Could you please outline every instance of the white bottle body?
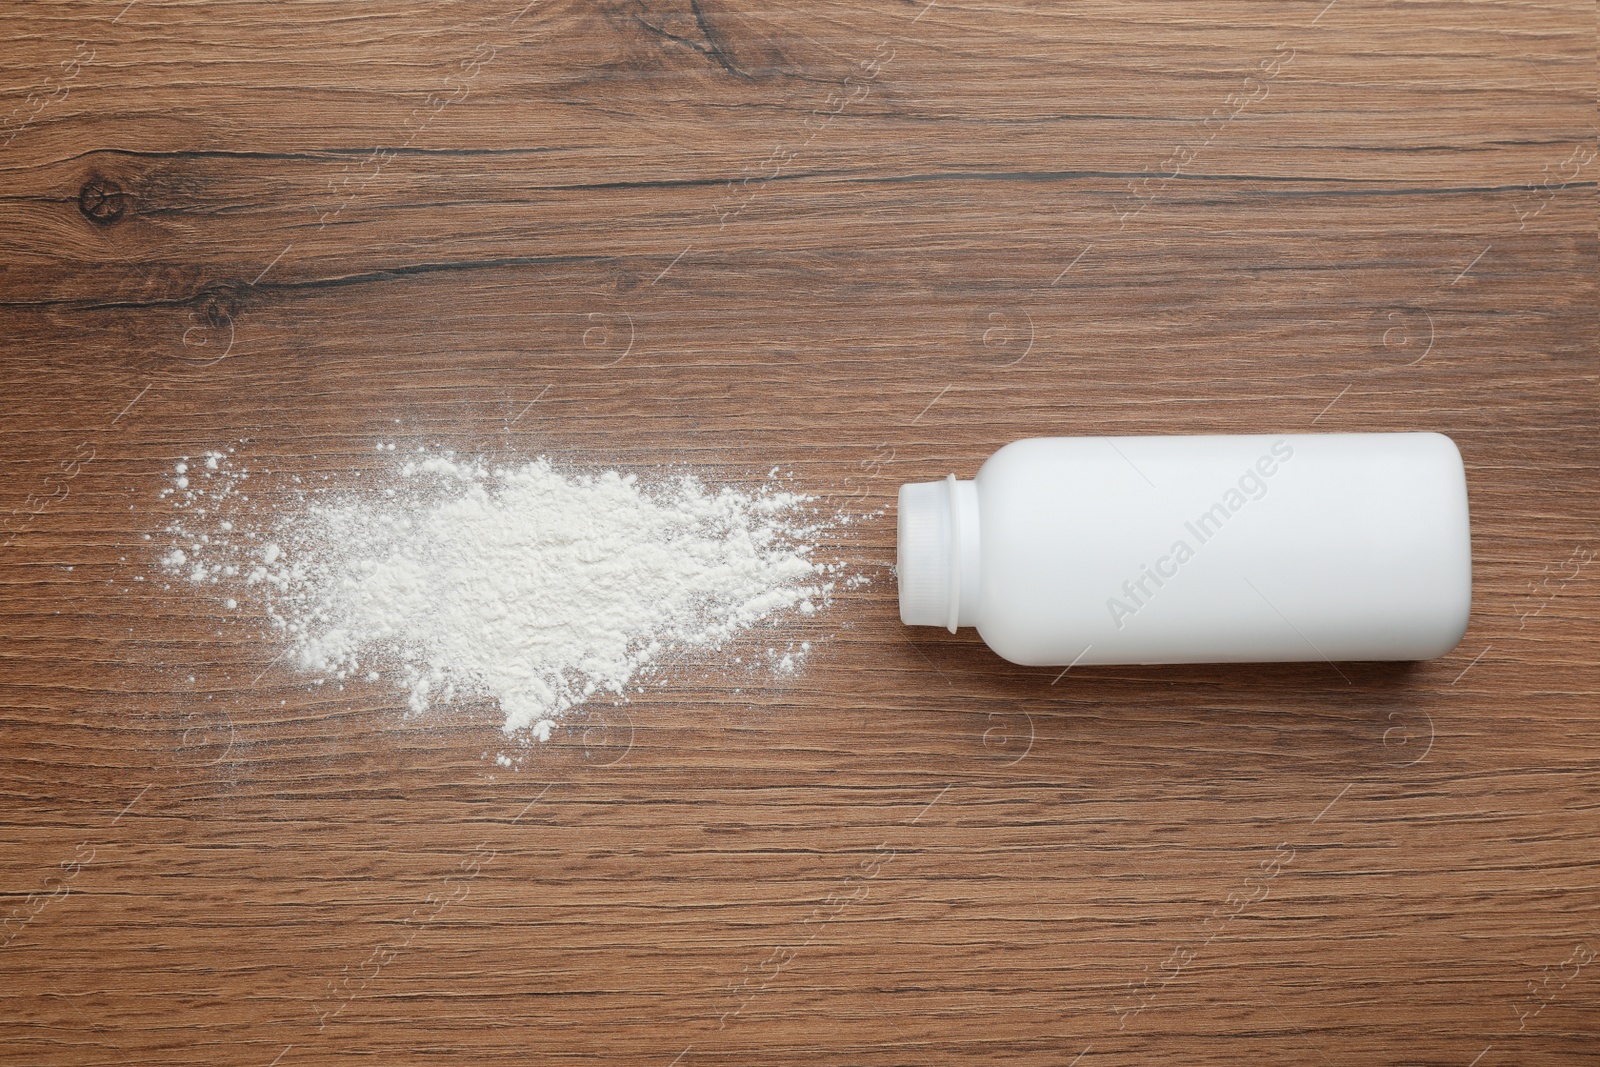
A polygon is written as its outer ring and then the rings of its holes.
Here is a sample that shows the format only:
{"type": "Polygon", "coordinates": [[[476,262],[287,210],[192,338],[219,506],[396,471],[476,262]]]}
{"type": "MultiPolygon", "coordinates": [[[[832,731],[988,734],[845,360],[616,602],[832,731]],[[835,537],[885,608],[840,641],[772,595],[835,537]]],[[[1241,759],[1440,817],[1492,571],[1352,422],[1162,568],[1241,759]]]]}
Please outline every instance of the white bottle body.
{"type": "MultiPolygon", "coordinates": [[[[1468,622],[1471,583],[1470,540],[1464,468],[1454,443],[1438,433],[1046,438],[1013,442],[987,460],[972,483],[950,482],[953,548],[949,622],[973,623],[990,648],[1015,663],[1037,665],[1429,659],[1446,653],[1460,641],[1468,622]]],[[[902,517],[902,616],[908,622],[946,621],[906,617],[906,535],[902,517]]]]}

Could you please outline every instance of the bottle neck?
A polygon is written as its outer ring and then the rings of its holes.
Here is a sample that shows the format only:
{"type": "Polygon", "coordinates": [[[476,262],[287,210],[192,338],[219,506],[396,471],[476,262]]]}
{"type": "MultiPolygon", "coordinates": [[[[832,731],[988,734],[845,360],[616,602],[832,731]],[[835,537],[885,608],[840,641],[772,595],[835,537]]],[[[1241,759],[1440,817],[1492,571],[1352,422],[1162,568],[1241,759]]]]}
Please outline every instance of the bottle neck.
{"type": "Polygon", "coordinates": [[[977,623],[980,582],[980,517],[976,481],[956,479],[953,474],[940,482],[902,484],[898,502],[897,567],[902,621],[909,625],[943,625],[953,632],[959,627],[977,623]]]}

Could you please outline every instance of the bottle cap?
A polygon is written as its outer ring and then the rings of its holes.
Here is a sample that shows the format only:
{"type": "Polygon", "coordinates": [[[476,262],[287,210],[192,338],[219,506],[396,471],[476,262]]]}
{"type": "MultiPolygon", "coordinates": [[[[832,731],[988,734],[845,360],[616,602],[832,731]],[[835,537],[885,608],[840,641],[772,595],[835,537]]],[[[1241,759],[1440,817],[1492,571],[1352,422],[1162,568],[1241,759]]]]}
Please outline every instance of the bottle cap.
{"type": "Polygon", "coordinates": [[[979,525],[977,488],[975,481],[958,481],[952,473],[945,481],[902,484],[898,498],[897,567],[901,621],[908,625],[943,625],[954,633],[960,625],[976,624],[979,570],[979,525]]]}

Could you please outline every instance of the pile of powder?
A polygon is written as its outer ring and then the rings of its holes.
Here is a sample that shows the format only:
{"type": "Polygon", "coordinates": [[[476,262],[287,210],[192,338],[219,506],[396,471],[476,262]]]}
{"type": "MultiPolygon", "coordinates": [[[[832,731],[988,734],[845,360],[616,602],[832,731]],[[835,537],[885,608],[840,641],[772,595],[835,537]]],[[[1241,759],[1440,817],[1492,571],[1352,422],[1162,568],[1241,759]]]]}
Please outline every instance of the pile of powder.
{"type": "MultiPolygon", "coordinates": [[[[161,565],[168,573],[213,592],[227,608],[260,616],[287,644],[283,658],[303,671],[334,679],[399,680],[415,712],[463,694],[493,697],[503,710],[506,734],[529,727],[543,741],[562,712],[597,695],[621,694],[670,649],[720,645],[752,625],[789,613],[810,614],[830,601],[838,566],[814,561],[814,539],[831,522],[817,518],[810,499],[770,483],[756,490],[708,487],[690,474],[646,486],[633,475],[564,473],[544,458],[507,466],[420,449],[383,458],[389,469],[367,475],[355,489],[297,486],[287,496],[276,490],[269,515],[249,501],[249,473],[221,451],[178,464],[172,485],[161,494],[176,507],[161,565]]],[[[799,648],[772,652],[776,668],[791,668],[799,648]]]]}

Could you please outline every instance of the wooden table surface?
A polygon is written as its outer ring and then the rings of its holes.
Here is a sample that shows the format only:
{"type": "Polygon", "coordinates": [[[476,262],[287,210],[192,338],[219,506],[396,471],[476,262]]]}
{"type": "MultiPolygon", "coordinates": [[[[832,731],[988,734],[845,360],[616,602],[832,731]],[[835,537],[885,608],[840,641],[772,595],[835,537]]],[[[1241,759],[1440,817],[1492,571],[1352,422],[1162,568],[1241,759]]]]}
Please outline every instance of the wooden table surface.
{"type": "Polygon", "coordinates": [[[723,0],[213,4],[67,0],[10,5],[0,55],[0,545],[0,1062],[11,1064],[635,1063],[640,1064],[1571,1064],[1600,1062],[1600,745],[1595,6],[1573,2],[923,3],[734,4],[723,0]],[[628,704],[589,707],[514,773],[493,764],[499,714],[480,702],[408,719],[394,689],[311,687],[204,595],[147,581],[175,459],[230,444],[256,468],[351,477],[391,439],[631,470],[690,463],[715,481],[747,482],[779,463],[801,487],[865,517],[828,546],[872,581],[793,633],[817,641],[803,672],[754,687],[711,669],[668,671],[628,704]],[[1045,669],[1008,666],[977,640],[898,624],[892,564],[897,484],[971,472],[1001,443],[1038,434],[1374,431],[1448,432],[1467,459],[1476,552],[1473,622],[1461,646],[1433,663],[1045,669]]]}

